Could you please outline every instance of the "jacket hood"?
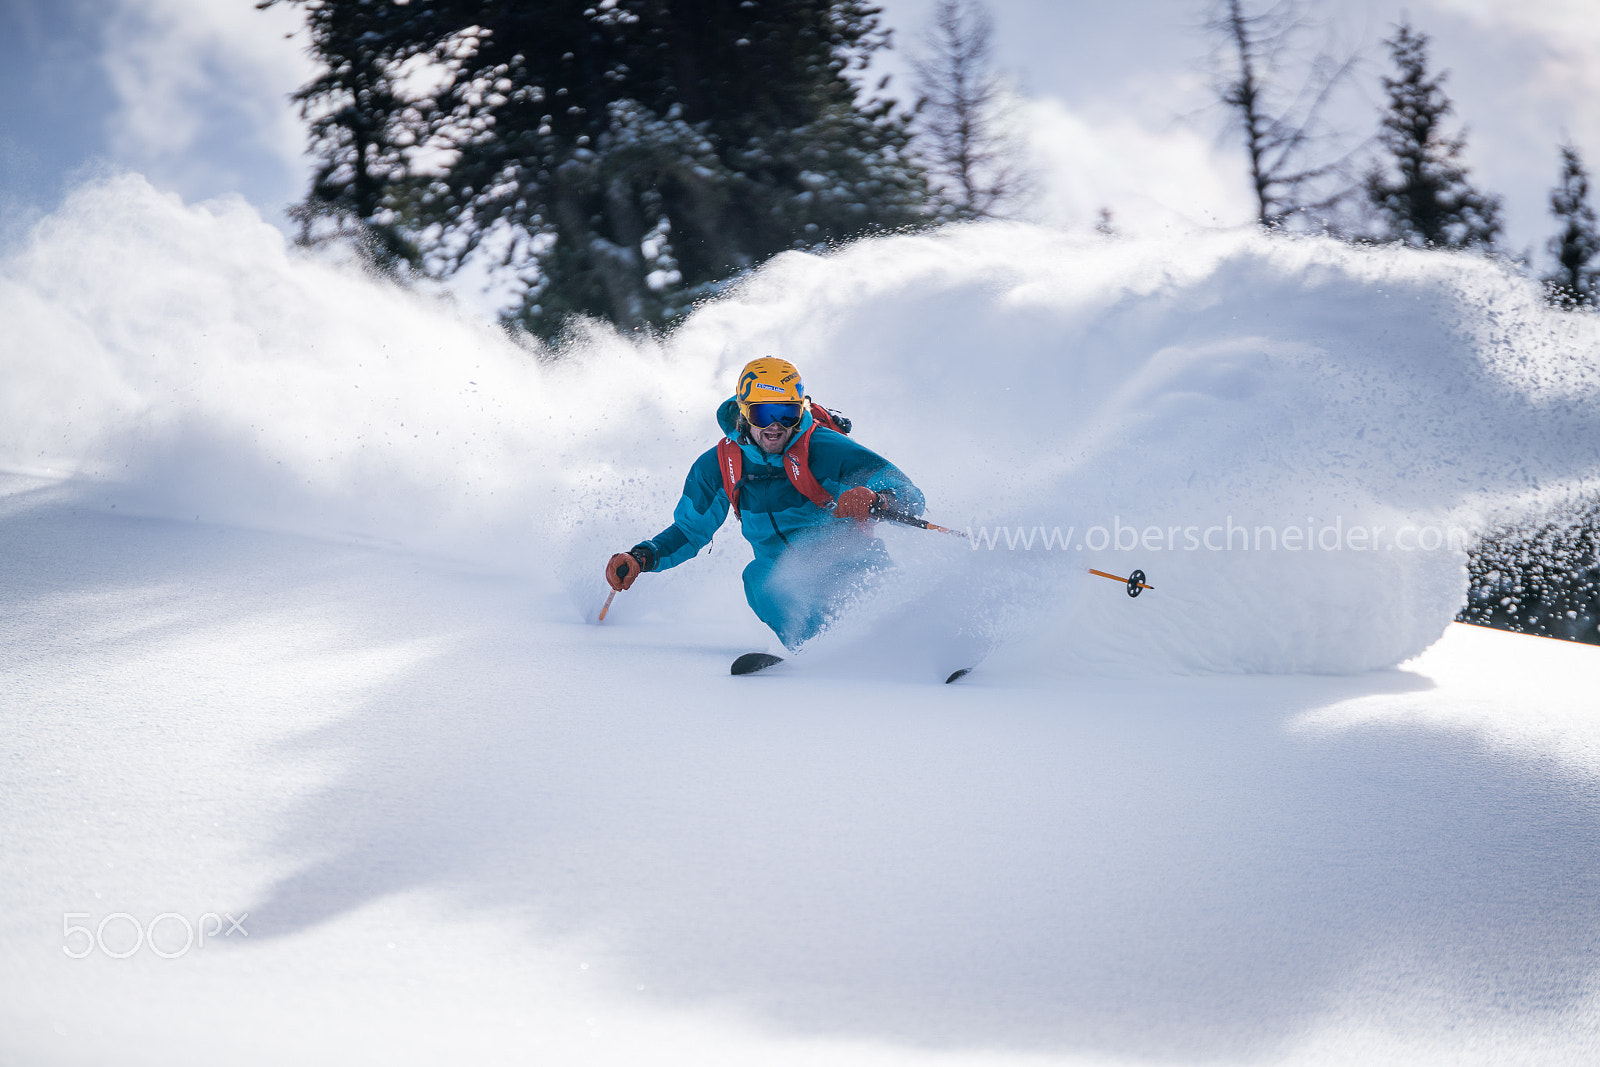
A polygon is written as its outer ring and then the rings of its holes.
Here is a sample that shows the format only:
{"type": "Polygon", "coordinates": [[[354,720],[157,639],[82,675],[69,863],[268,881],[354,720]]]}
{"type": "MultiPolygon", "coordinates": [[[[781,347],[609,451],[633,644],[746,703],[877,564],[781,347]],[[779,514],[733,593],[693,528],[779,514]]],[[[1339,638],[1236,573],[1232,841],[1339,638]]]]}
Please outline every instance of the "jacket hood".
{"type": "Polygon", "coordinates": [[[731,440],[736,440],[736,435],[739,417],[737,397],[730,397],[720,405],[717,414],[717,420],[726,437],[731,440]]]}

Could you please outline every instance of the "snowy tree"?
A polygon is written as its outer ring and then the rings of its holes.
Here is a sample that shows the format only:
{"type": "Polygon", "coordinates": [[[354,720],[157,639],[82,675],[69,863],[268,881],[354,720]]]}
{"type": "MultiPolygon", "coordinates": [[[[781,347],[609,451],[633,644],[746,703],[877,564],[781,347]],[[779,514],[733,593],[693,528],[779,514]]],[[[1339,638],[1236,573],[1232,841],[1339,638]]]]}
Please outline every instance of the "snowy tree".
{"type": "Polygon", "coordinates": [[[931,27],[912,61],[919,97],[917,129],[917,149],[934,183],[959,217],[992,216],[1008,200],[1022,192],[1022,169],[1016,161],[1017,149],[1003,131],[1002,84],[992,65],[993,18],[981,0],[938,0],[931,27]]]}
{"type": "MultiPolygon", "coordinates": [[[[338,239],[352,243],[371,264],[387,272],[418,264],[421,252],[402,224],[403,202],[411,180],[406,151],[415,145],[421,112],[399,87],[397,75],[407,60],[424,47],[435,12],[426,6],[352,4],[346,0],[289,0],[304,7],[312,51],[321,62],[320,74],[292,95],[309,125],[312,156],[316,159],[309,195],[289,212],[301,225],[300,242],[315,245],[338,239]]],[[[260,7],[271,6],[281,0],[261,0],[260,7]]]]}
{"type": "Polygon", "coordinates": [[[1600,235],[1595,212],[1588,202],[1589,185],[1587,172],[1578,149],[1571,144],[1561,147],[1563,167],[1560,183],[1551,193],[1551,212],[1562,225],[1561,231],[1549,244],[1559,264],[1558,270],[1544,279],[1551,304],[1568,309],[1600,306],[1600,267],[1591,266],[1600,254],[1600,235]]]}
{"type": "MultiPolygon", "coordinates": [[[[910,120],[891,100],[863,100],[856,80],[871,54],[888,43],[876,9],[860,0],[604,0],[590,6],[491,0],[285,0],[304,7],[313,21],[332,10],[384,45],[376,68],[395,86],[428,82],[430,90],[401,96],[400,108],[374,107],[372,120],[401,151],[388,188],[393,210],[432,274],[450,275],[472,257],[489,257],[521,287],[522,299],[511,318],[546,336],[574,315],[604,318],[626,329],[668,324],[731,276],[784,249],[814,247],[870,232],[921,224],[929,219],[927,176],[909,154],[910,120]]],[[[343,89],[320,80],[301,90],[305,99],[330,112],[343,89]]],[[[322,142],[332,174],[352,172],[349,141],[322,142]]],[[[331,71],[336,60],[314,35],[314,50],[331,71]]]]}
{"type": "Polygon", "coordinates": [[[1354,191],[1344,173],[1348,157],[1329,158],[1333,136],[1321,115],[1353,67],[1354,55],[1341,62],[1319,52],[1301,78],[1291,78],[1287,71],[1299,50],[1296,42],[1311,25],[1304,5],[1296,0],[1281,0],[1258,12],[1248,14],[1242,0],[1224,0],[1208,27],[1222,46],[1224,73],[1216,84],[1220,101],[1231,111],[1244,140],[1259,225],[1279,229],[1297,218],[1325,224],[1332,209],[1354,191]]]}
{"type": "Polygon", "coordinates": [[[1447,137],[1441,124],[1454,108],[1441,88],[1448,72],[1430,76],[1428,69],[1428,37],[1402,24],[1388,44],[1398,77],[1382,79],[1389,101],[1382,119],[1380,141],[1389,156],[1388,165],[1374,164],[1365,181],[1367,195],[1384,229],[1379,239],[1426,248],[1492,248],[1501,232],[1500,198],[1477,191],[1468,180],[1468,171],[1459,161],[1465,146],[1465,134],[1447,137]]]}
{"type": "Polygon", "coordinates": [[[1546,514],[1496,529],[1469,553],[1469,596],[1458,620],[1511,630],[1600,644],[1600,502],[1592,499],[1571,501],[1546,514]]]}

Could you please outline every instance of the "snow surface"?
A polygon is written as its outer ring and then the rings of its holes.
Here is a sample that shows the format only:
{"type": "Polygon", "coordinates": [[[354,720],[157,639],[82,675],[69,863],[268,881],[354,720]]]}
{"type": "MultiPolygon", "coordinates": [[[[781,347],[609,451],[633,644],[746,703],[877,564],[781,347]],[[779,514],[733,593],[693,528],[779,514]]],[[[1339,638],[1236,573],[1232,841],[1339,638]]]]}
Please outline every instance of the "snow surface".
{"type": "Polygon", "coordinates": [[[900,572],[785,669],[731,680],[726,663],[770,639],[744,608],[737,575],[749,551],[730,528],[702,560],[640,581],[596,627],[604,555],[660,529],[739,364],[767,351],[798,362],[810,388],[926,489],[932,518],[959,527],[1173,526],[1464,527],[1595,484],[1600,476],[1600,327],[1543,310],[1532,288],[1485,261],[1220,233],[1128,242],[1002,225],[860,243],[828,257],[785,255],[661,342],[587,331],[549,363],[432,298],[299,258],[241,201],[187,207],[131,176],[86,187],[0,264],[0,925],[0,1063],[544,1062],[559,1063],[1589,1063],[1599,1054],[1600,652],[1450,624],[1466,588],[1460,550],[1021,550],[886,529],[900,572]],[[249,930],[175,957],[68,958],[63,923],[227,912],[249,930]],[[1134,601],[1086,567],[1146,569],[1156,590],[1134,601]],[[987,655],[958,686],[936,684],[948,666],[987,655]]]}

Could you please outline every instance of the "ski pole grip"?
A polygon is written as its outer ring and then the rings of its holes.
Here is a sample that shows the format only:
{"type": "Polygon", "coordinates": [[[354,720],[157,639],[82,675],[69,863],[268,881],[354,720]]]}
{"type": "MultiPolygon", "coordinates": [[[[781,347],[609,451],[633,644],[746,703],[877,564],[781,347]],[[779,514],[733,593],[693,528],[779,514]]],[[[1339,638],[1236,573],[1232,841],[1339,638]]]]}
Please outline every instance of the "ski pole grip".
{"type": "Polygon", "coordinates": [[[876,504],[870,509],[869,514],[884,519],[910,525],[920,525],[922,521],[909,514],[882,504],[876,504]]]}

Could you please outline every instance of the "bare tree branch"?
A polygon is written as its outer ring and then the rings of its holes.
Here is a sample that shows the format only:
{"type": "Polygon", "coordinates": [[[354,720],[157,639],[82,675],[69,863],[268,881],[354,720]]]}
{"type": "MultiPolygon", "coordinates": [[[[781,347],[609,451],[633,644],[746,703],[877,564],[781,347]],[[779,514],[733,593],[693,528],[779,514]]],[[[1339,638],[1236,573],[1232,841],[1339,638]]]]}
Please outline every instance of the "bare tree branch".
{"type": "Polygon", "coordinates": [[[1356,52],[1341,60],[1319,52],[1292,93],[1283,90],[1280,78],[1301,50],[1297,41],[1313,26],[1306,0],[1281,0],[1253,14],[1246,11],[1244,0],[1221,0],[1207,28],[1219,40],[1226,70],[1215,87],[1220,101],[1234,112],[1235,122],[1243,134],[1259,225],[1281,229],[1293,219],[1319,217],[1355,192],[1358,184],[1348,170],[1361,145],[1324,162],[1307,159],[1336,139],[1322,118],[1337,89],[1349,79],[1361,58],[1356,52]]]}
{"type": "Polygon", "coordinates": [[[911,59],[920,98],[917,113],[918,142],[923,163],[941,194],[959,217],[996,216],[1005,203],[1017,199],[1027,185],[1015,146],[1004,130],[1004,86],[992,66],[993,20],[982,0],[938,0],[931,25],[911,59]]]}

